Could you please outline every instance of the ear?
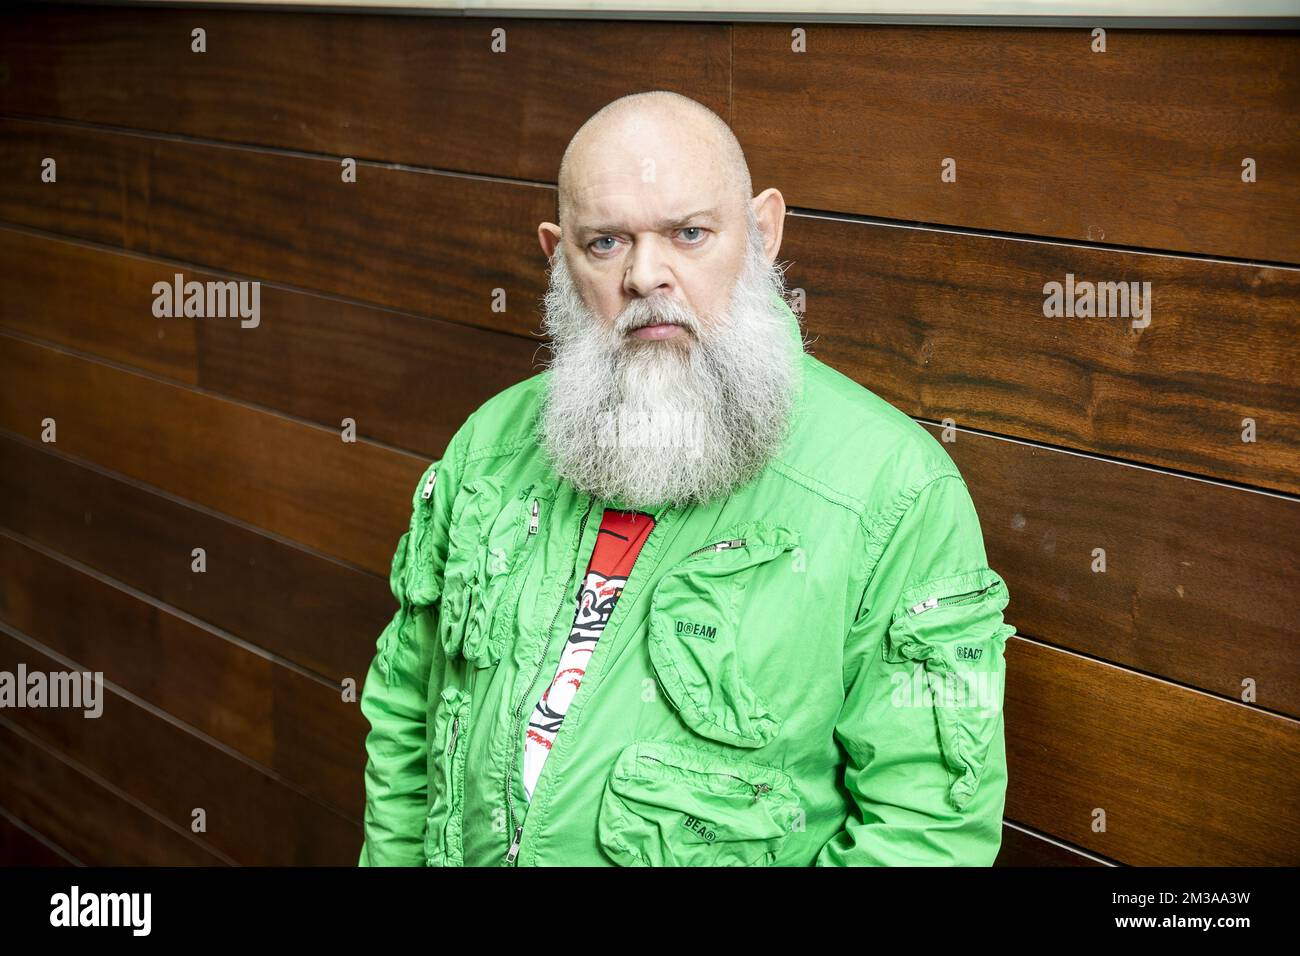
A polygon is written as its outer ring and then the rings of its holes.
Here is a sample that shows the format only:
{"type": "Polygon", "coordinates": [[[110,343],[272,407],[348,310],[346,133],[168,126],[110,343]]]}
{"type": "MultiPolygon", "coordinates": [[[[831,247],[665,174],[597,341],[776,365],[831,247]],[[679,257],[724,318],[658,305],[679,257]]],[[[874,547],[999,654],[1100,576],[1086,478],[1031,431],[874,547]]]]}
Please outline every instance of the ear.
{"type": "Polygon", "coordinates": [[[541,247],[548,261],[552,258],[559,246],[561,239],[561,231],[559,226],[550,222],[542,222],[538,228],[538,236],[541,247]]]}
{"type": "Polygon", "coordinates": [[[780,250],[786,213],[786,205],[782,195],[776,188],[768,188],[753,198],[751,204],[764,238],[764,250],[769,263],[774,262],[780,250]]]}

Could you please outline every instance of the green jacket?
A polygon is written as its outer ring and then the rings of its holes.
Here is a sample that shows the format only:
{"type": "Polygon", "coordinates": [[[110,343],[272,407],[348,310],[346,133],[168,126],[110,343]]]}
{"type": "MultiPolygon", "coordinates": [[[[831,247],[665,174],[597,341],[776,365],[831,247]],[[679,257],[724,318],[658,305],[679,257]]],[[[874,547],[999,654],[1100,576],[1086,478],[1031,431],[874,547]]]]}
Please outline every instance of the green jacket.
{"type": "Polygon", "coordinates": [[[521,778],[525,728],[567,638],[604,507],[629,507],[580,494],[551,470],[533,432],[547,371],[498,393],[470,416],[414,490],[410,526],[397,543],[390,580],[399,608],[379,638],[360,704],[370,723],[361,865],[991,865],[998,853],[1007,779],[1002,712],[1007,589],[987,561],[977,516],[963,479],[941,444],[905,414],[802,350],[798,319],[775,294],[801,356],[802,379],[786,449],[743,489],[706,506],[648,508],[656,520],[592,656],[528,803],[521,778]]]}

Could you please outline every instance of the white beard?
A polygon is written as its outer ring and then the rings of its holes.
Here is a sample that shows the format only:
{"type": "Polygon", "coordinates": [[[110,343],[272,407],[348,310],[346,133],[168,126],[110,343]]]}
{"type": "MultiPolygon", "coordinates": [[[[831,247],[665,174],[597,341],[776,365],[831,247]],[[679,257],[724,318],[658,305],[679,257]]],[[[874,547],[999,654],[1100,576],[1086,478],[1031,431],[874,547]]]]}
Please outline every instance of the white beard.
{"type": "Polygon", "coordinates": [[[585,493],[637,507],[705,503],[726,495],[751,480],[784,444],[801,373],[802,332],[796,342],[785,317],[769,300],[773,291],[784,294],[784,276],[779,266],[766,264],[756,223],[751,221],[748,251],[724,315],[701,320],[693,312],[659,296],[634,300],[609,326],[589,310],[574,287],[562,247],[552,259],[542,330],[552,339],[549,385],[538,420],[538,438],[557,473],[585,493]],[[687,328],[666,340],[642,340],[624,333],[655,322],[675,322],[687,328]]]}

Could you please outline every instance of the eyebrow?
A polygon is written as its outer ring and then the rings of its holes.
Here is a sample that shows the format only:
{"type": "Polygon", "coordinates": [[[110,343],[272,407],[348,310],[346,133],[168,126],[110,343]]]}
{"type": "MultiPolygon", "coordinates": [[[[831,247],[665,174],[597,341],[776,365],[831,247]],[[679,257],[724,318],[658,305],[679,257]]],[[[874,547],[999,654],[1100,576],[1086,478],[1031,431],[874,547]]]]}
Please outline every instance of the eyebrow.
{"type": "MultiPolygon", "coordinates": [[[[699,219],[717,220],[718,212],[716,208],[710,208],[696,211],[681,217],[661,220],[655,226],[656,231],[662,231],[675,228],[680,228],[693,221],[699,219]]],[[[577,230],[580,242],[593,235],[601,235],[624,232],[624,228],[620,225],[614,224],[604,224],[600,225],[582,225],[577,230]]]]}

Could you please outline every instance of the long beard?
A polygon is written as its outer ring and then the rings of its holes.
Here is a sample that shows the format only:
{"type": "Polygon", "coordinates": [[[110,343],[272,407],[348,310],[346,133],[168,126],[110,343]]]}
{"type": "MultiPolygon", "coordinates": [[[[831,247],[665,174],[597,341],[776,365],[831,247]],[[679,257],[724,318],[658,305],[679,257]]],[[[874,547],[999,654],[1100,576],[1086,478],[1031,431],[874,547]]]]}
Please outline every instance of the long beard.
{"type": "Polygon", "coordinates": [[[770,300],[772,292],[784,293],[783,272],[765,261],[757,228],[752,224],[744,267],[734,286],[725,315],[702,319],[674,302],[655,298],[634,300],[610,326],[590,312],[573,285],[562,248],[552,260],[542,327],[551,340],[550,382],[539,417],[539,438],[556,472],[584,493],[637,506],[702,504],[724,496],[750,481],[781,448],[788,430],[801,370],[802,347],[770,300]],[[687,328],[666,340],[644,340],[625,335],[627,330],[658,322],[674,322],[687,328]]]}

